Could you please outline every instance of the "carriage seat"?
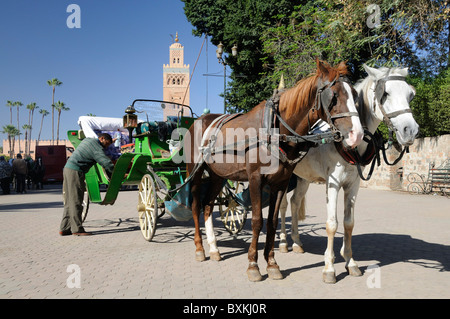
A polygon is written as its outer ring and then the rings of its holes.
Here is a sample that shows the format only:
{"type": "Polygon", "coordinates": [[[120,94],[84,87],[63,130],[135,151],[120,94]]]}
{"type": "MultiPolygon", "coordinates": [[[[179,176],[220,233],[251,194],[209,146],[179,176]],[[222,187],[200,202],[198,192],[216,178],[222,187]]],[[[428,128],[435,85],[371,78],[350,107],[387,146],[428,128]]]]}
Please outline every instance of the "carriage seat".
{"type": "Polygon", "coordinates": [[[172,121],[152,121],[148,122],[143,122],[139,124],[138,123],[137,134],[146,134],[153,133],[157,132],[158,138],[161,142],[168,140],[166,139],[171,136],[172,132],[177,128],[177,123],[172,121]]]}

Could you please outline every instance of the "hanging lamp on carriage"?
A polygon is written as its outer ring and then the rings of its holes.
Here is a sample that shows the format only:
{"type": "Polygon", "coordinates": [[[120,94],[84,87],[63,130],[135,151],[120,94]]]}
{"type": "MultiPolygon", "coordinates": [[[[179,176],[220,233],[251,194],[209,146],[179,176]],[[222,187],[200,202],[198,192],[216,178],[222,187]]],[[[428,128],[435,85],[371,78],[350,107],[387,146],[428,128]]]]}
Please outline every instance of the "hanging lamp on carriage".
{"type": "Polygon", "coordinates": [[[132,140],[132,133],[133,129],[137,128],[138,119],[138,115],[134,114],[136,111],[133,105],[127,107],[125,111],[126,114],[123,118],[123,127],[127,129],[129,131],[130,143],[132,140]]]}

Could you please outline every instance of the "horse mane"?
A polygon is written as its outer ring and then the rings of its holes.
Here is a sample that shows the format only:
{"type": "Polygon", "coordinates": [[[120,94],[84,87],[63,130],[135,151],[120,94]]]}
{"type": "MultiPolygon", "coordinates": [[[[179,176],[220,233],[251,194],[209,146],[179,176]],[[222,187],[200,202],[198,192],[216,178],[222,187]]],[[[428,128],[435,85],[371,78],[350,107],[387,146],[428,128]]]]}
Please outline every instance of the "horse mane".
{"type": "MultiPolygon", "coordinates": [[[[288,118],[300,111],[302,108],[311,106],[315,102],[317,86],[317,80],[325,75],[322,71],[320,67],[318,67],[315,74],[312,74],[306,78],[302,79],[292,88],[286,91],[281,95],[279,108],[281,112],[286,112],[286,117],[288,118]]],[[[322,62],[322,64],[326,69],[328,75],[324,77],[330,82],[339,76],[343,76],[348,75],[347,65],[342,61],[337,67],[332,67],[326,62],[322,62]]]]}

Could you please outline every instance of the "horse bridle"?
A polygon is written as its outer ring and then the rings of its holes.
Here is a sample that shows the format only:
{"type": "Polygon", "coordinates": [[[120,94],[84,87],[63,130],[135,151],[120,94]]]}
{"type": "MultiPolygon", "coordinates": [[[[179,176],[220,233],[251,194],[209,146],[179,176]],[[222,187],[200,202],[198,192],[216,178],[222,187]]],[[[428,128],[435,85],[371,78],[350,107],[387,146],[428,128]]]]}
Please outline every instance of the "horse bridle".
{"type": "Polygon", "coordinates": [[[406,78],[402,76],[388,76],[377,81],[375,87],[374,104],[376,107],[376,102],[378,102],[378,105],[383,116],[383,121],[389,129],[390,131],[394,132],[398,131],[392,123],[391,119],[400,115],[413,112],[410,108],[397,111],[389,113],[387,113],[384,107],[384,104],[386,100],[387,94],[385,87],[387,81],[405,81],[406,83],[406,78]]]}
{"type": "MultiPolygon", "coordinates": [[[[330,126],[332,132],[337,134],[339,137],[336,142],[342,141],[343,137],[338,129],[334,124],[334,120],[339,118],[355,116],[359,117],[359,114],[356,112],[344,112],[333,115],[331,115],[330,110],[331,105],[333,100],[334,94],[331,88],[333,86],[339,81],[349,83],[348,79],[342,76],[338,76],[331,82],[327,80],[323,82],[319,78],[318,87],[319,87],[316,94],[316,102],[314,108],[311,110],[318,110],[321,108],[323,109],[327,117],[327,121],[330,126]]],[[[309,115],[308,117],[308,125],[309,123],[309,115]]]]}
{"type": "MultiPolygon", "coordinates": [[[[331,133],[316,134],[304,136],[301,136],[294,131],[282,118],[278,110],[279,101],[283,90],[279,91],[278,89],[274,90],[273,96],[266,101],[263,124],[266,129],[266,134],[269,135],[269,131],[272,126],[272,116],[275,116],[284,127],[292,134],[291,136],[279,135],[283,137],[282,141],[288,142],[287,141],[298,143],[303,142],[311,142],[315,144],[320,143],[327,143],[332,141],[339,142],[343,140],[343,137],[341,133],[334,124],[333,120],[344,117],[359,116],[358,112],[343,112],[332,116],[329,110],[334,96],[334,92],[330,89],[339,81],[350,82],[342,76],[338,76],[332,81],[322,81],[319,77],[318,84],[315,100],[315,105],[311,108],[310,112],[317,110],[323,109],[327,117],[327,121],[331,129],[331,133]]],[[[308,122],[309,132],[311,132],[311,124],[308,112],[307,118],[308,122]]]]}
{"type": "MultiPolygon", "coordinates": [[[[381,149],[385,163],[390,166],[396,165],[402,158],[405,152],[409,153],[409,147],[404,147],[398,157],[391,163],[388,161],[386,153],[387,148],[385,148],[383,138],[381,133],[377,131],[373,136],[368,130],[364,130],[365,134],[364,140],[368,143],[372,143],[376,151],[373,155],[371,168],[367,177],[363,177],[361,166],[367,164],[366,162],[362,164],[357,151],[351,153],[358,159],[355,164],[356,165],[361,179],[367,181],[371,178],[375,163],[375,157],[379,167],[380,163],[379,152],[381,149]],[[367,136],[371,137],[368,141],[367,136]]],[[[402,114],[412,113],[411,109],[405,109],[389,113],[388,114],[384,108],[384,104],[386,100],[387,93],[385,89],[385,85],[387,81],[406,81],[406,78],[402,76],[388,76],[377,81],[375,87],[374,104],[376,107],[377,101],[383,116],[383,121],[389,129],[389,143],[391,143],[392,133],[397,131],[397,130],[392,123],[391,119],[402,114]]]]}

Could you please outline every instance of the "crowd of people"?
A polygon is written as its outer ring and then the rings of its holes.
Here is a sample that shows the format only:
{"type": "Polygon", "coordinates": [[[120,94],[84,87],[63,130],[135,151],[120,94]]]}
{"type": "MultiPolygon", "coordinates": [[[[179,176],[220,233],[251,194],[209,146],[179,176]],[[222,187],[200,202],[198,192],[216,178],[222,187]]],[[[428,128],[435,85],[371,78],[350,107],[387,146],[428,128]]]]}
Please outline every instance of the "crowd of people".
{"type": "Polygon", "coordinates": [[[15,159],[6,160],[4,156],[0,156],[0,183],[3,195],[11,194],[11,189],[15,191],[16,193],[21,194],[25,193],[32,188],[35,189],[43,189],[43,179],[45,171],[45,168],[40,157],[35,161],[30,157],[23,159],[21,154],[17,154],[15,159]]]}

